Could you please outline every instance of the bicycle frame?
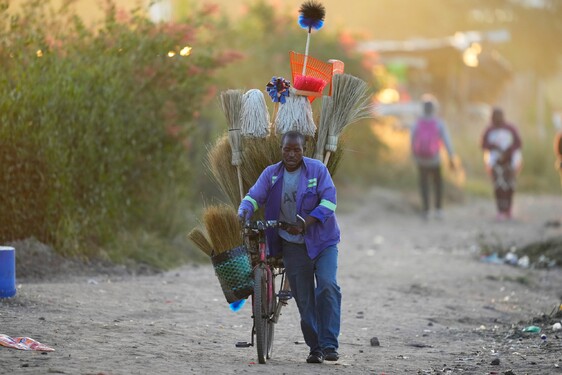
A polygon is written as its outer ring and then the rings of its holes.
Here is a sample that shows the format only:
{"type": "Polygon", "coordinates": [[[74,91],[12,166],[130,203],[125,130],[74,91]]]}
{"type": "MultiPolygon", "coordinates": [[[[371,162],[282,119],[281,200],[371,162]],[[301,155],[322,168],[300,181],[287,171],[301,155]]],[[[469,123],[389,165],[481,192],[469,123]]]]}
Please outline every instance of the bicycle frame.
{"type": "Polygon", "coordinates": [[[277,221],[257,221],[252,223],[247,223],[244,227],[244,242],[248,249],[252,258],[255,284],[252,299],[252,311],[253,325],[251,335],[251,344],[237,343],[238,347],[256,346],[259,363],[264,364],[271,356],[274,332],[274,326],[278,321],[280,313],[281,307],[287,304],[286,300],[280,300],[275,292],[275,278],[281,275],[280,293],[283,289],[288,289],[288,285],[282,265],[270,262],[267,255],[267,247],[265,235],[265,230],[269,228],[277,228],[282,224],[277,221]]]}

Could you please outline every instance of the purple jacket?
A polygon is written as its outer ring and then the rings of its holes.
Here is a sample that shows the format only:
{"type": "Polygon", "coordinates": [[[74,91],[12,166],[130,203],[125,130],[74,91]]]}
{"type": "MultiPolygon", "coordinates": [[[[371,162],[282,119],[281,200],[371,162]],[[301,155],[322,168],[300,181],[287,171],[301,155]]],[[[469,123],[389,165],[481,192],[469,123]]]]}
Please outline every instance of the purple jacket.
{"type": "MultiPolygon", "coordinates": [[[[328,170],[323,163],[315,159],[304,157],[297,192],[297,213],[303,217],[312,216],[319,220],[308,227],[304,237],[308,253],[311,259],[315,258],[326,248],[340,242],[340,232],[335,215],[336,203],[336,189],[328,170]]],[[[267,166],[241,203],[237,213],[242,216],[242,211],[246,210],[250,216],[263,205],[265,205],[264,220],[278,220],[280,215],[284,168],[283,162],[267,166]]],[[[281,240],[276,229],[267,229],[266,233],[269,255],[273,256],[281,253],[281,240]]]]}

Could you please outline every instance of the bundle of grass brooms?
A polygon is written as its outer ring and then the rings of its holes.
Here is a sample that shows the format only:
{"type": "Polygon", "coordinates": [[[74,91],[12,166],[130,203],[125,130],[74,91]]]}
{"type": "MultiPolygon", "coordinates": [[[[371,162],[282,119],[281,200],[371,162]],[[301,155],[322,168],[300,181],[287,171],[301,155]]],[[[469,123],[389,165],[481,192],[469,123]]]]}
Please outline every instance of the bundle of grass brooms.
{"type": "Polygon", "coordinates": [[[245,247],[241,245],[241,229],[235,209],[229,205],[222,204],[205,206],[203,220],[207,235],[199,228],[195,228],[187,235],[204,253],[210,256],[217,276],[226,299],[228,303],[233,304],[248,297],[253,291],[253,283],[251,259],[245,247]]]}
{"type": "MultiPolygon", "coordinates": [[[[307,140],[305,155],[323,161],[333,176],[344,151],[340,136],[345,127],[363,118],[372,117],[372,109],[366,83],[360,79],[343,73],[343,63],[339,62],[337,75],[330,63],[323,63],[324,74],[314,74],[322,63],[308,55],[311,30],[322,27],[325,11],[322,5],[314,1],[307,1],[301,6],[299,24],[308,30],[306,52],[297,65],[291,52],[293,77],[298,77],[298,88],[292,87],[289,82],[280,77],[275,77],[266,85],[266,91],[274,102],[271,116],[262,90],[254,89],[244,93],[240,90],[228,90],[220,93],[219,102],[229,128],[209,149],[206,166],[230,204],[211,205],[204,208],[203,219],[205,229],[195,228],[188,235],[195,245],[211,258],[227,301],[244,298],[251,294],[249,287],[252,281],[248,255],[242,245],[241,229],[237,215],[237,209],[242,199],[267,166],[281,161],[281,136],[288,131],[296,130],[304,134],[307,140]],[[315,98],[323,98],[317,129],[310,103],[315,98]],[[232,264],[238,262],[243,272],[232,271],[232,264]],[[330,87],[330,94],[322,95],[325,87],[330,87]],[[330,76],[326,78],[326,69],[330,69],[330,76]]],[[[253,218],[262,216],[260,211],[253,218]]]]}

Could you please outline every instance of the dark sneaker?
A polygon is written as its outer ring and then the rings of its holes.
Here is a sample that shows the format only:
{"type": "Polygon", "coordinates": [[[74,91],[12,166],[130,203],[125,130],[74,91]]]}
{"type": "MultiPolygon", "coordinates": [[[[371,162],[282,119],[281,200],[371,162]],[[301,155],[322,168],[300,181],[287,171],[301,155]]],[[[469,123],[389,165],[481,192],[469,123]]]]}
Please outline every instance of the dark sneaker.
{"type": "Polygon", "coordinates": [[[328,348],[323,350],[324,359],[327,361],[336,361],[339,359],[339,355],[335,348],[328,348]]]}
{"type": "Polygon", "coordinates": [[[324,359],[323,353],[319,351],[314,351],[310,353],[306,361],[308,362],[306,363],[323,363],[324,359]]]}

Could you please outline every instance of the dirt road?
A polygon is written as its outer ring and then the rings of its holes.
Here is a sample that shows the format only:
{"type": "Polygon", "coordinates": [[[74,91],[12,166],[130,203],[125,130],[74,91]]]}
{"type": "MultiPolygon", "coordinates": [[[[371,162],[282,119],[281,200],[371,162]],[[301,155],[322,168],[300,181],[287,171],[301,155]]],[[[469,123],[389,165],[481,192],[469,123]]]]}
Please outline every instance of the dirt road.
{"type": "Polygon", "coordinates": [[[485,200],[472,200],[461,206],[447,207],[444,220],[424,222],[414,215],[407,196],[383,190],[374,190],[360,202],[346,204],[339,216],[343,237],[340,247],[339,279],[343,294],[343,307],[340,362],[317,365],[306,364],[307,347],[302,342],[296,307],[292,302],[285,310],[276,329],[274,358],[265,365],[256,364],[255,348],[235,349],[235,342],[249,339],[251,325],[249,305],[236,313],[229,311],[211,266],[187,266],[161,275],[136,277],[103,275],[64,278],[57,282],[33,283],[20,280],[17,298],[0,301],[0,333],[12,336],[29,336],[55,348],[55,352],[44,354],[0,348],[0,373],[5,374],[247,374],[472,374],[553,374],[562,373],[562,334],[557,338],[547,324],[543,324],[547,338],[544,343],[538,334],[520,334],[520,329],[531,323],[531,319],[550,312],[561,301],[562,269],[541,270],[486,263],[479,260],[479,246],[484,243],[496,243],[504,236],[503,246],[520,245],[539,239],[562,234],[562,228],[544,226],[547,221],[562,218],[562,201],[560,197],[516,197],[517,220],[507,223],[494,223],[492,203],[485,200]],[[372,337],[378,337],[381,346],[370,346],[372,337]]]}

